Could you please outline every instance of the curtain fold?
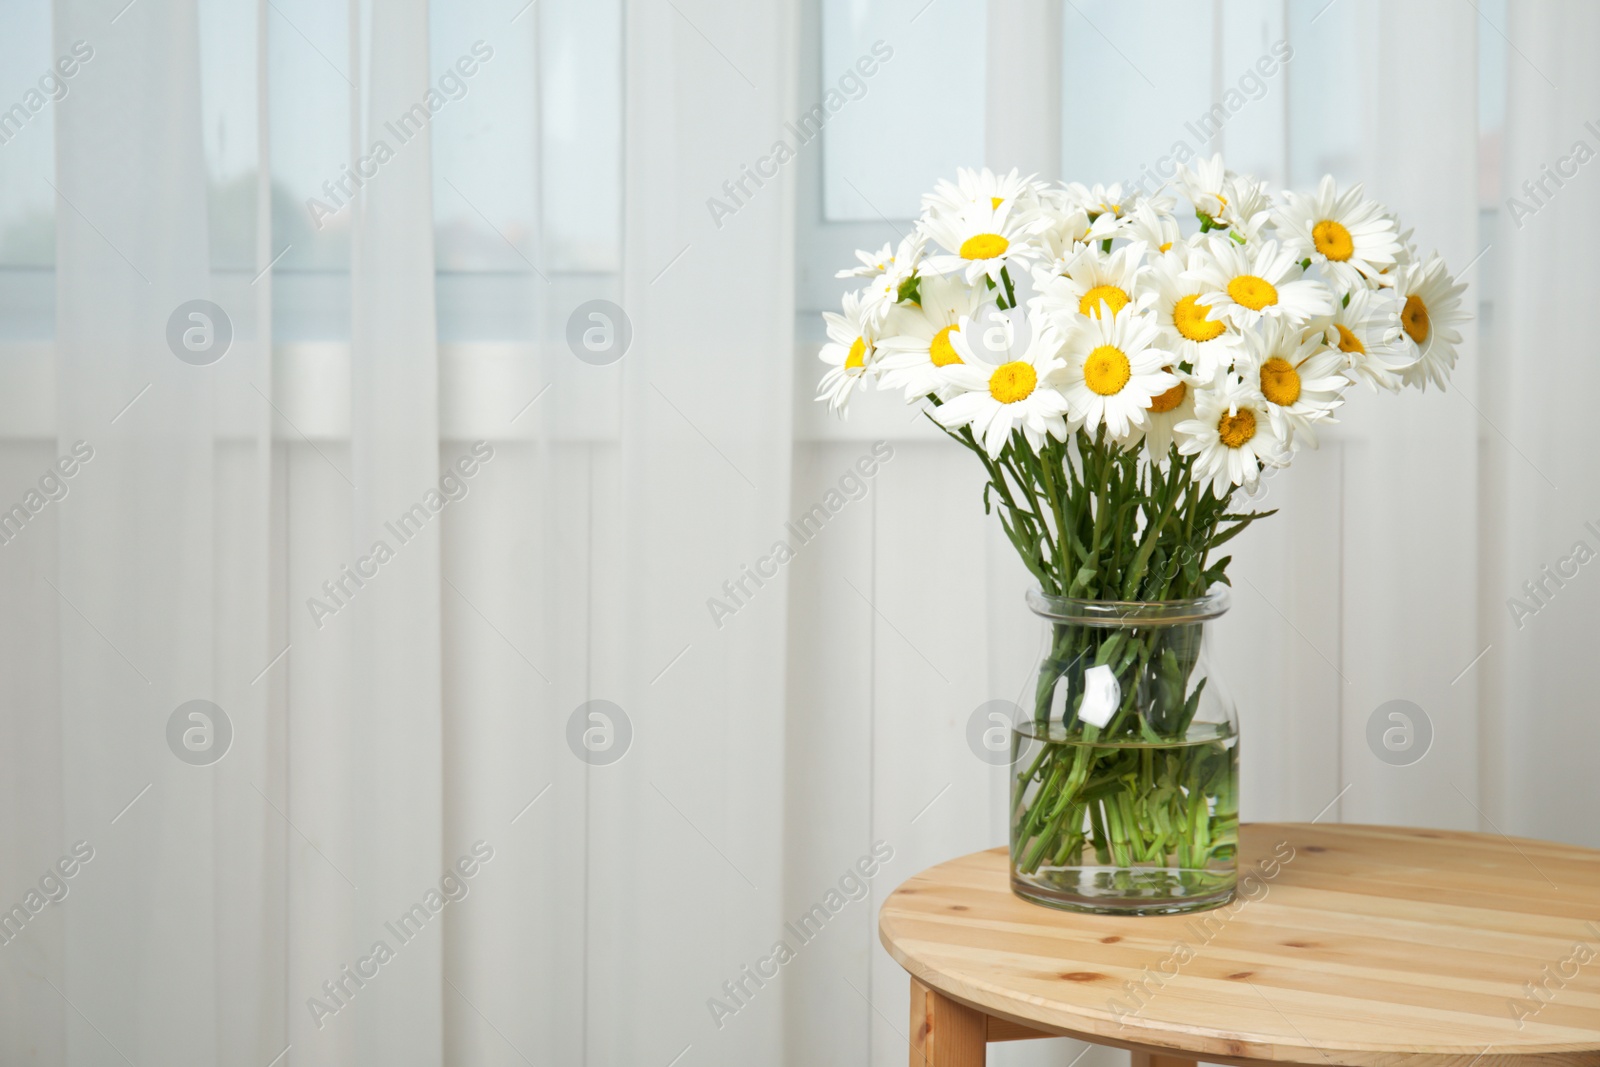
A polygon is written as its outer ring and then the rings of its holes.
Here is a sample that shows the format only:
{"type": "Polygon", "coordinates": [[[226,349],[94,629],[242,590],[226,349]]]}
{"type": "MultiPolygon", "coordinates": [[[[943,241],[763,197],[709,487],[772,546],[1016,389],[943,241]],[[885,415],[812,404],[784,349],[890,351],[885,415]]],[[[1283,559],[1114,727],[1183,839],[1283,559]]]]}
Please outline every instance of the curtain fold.
{"type": "Polygon", "coordinates": [[[588,1055],[595,1064],[667,1062],[691,1045],[697,1062],[732,1064],[781,1060],[782,993],[746,982],[748,1006],[730,998],[725,987],[782,938],[784,647],[787,576],[749,582],[737,615],[718,618],[710,604],[782,535],[788,502],[793,332],[792,174],[783,172],[756,188],[735,217],[716,225],[705,201],[771,147],[793,110],[797,7],[789,2],[756,6],[719,1],[627,6],[625,30],[627,107],[622,307],[632,321],[633,345],[622,362],[620,443],[613,458],[602,452],[591,544],[592,696],[614,700],[632,720],[633,744],[624,760],[589,770],[590,991],[588,1055]],[[719,1020],[713,998],[737,1011],[719,1020]]]}
{"type": "Polygon", "coordinates": [[[380,143],[392,152],[361,187],[351,207],[350,451],[315,470],[330,507],[311,516],[328,530],[320,539],[339,551],[306,590],[306,608],[291,613],[292,675],[312,662],[326,684],[313,683],[305,703],[291,702],[288,817],[303,829],[287,870],[295,892],[289,932],[291,1038],[303,1063],[440,1063],[443,1047],[441,956],[448,917],[441,882],[454,858],[442,853],[440,551],[447,486],[441,484],[432,210],[431,123],[408,117],[432,90],[427,0],[384,1],[351,10],[351,160],[376,159],[380,143]]]}
{"type": "Polygon", "coordinates": [[[198,12],[194,4],[153,4],[129,12],[109,31],[100,6],[64,0],[55,7],[55,53],[93,55],[56,111],[56,442],[50,458],[74,454],[80,461],[56,513],[56,571],[34,570],[58,634],[60,761],[58,842],[32,862],[41,869],[76,843],[91,856],[67,882],[68,894],[26,934],[59,941],[26,980],[39,1013],[6,1030],[30,1037],[25,1062],[101,1063],[109,1056],[176,1064],[248,1063],[279,1052],[282,1024],[259,1010],[263,989],[282,976],[261,935],[278,894],[266,872],[274,820],[257,791],[266,781],[266,691],[251,682],[266,661],[266,406],[251,385],[267,383],[267,356],[252,304],[210,267],[207,170],[202,148],[198,12]]]}
{"type": "Polygon", "coordinates": [[[1600,382],[1593,359],[1586,296],[1600,280],[1594,246],[1600,235],[1600,74],[1585,47],[1600,34],[1600,10],[1579,0],[1511,5],[1505,32],[1517,49],[1508,55],[1499,227],[1485,264],[1493,270],[1495,311],[1493,358],[1485,362],[1477,399],[1485,414],[1484,451],[1492,478],[1481,515],[1491,536],[1484,569],[1485,708],[1491,713],[1484,758],[1491,824],[1506,832],[1600,847],[1595,779],[1587,761],[1600,739],[1593,703],[1600,672],[1592,652],[1592,637],[1600,623],[1600,586],[1591,572],[1600,541],[1600,478],[1580,436],[1592,421],[1589,402],[1600,382]]]}
{"type": "MultiPolygon", "coordinates": [[[[1478,416],[1472,396],[1479,353],[1476,324],[1470,324],[1450,390],[1398,397],[1353,393],[1340,418],[1349,439],[1342,478],[1345,505],[1340,536],[1344,578],[1341,596],[1342,787],[1351,786],[1334,814],[1344,821],[1479,829],[1477,676],[1462,674],[1482,647],[1477,629],[1478,416]],[[1393,700],[1410,701],[1431,721],[1432,745],[1424,759],[1394,768],[1373,757],[1368,720],[1393,700]]],[[[1362,6],[1356,16],[1362,39],[1374,42],[1364,59],[1372,73],[1360,105],[1365,135],[1351,175],[1413,228],[1423,257],[1436,250],[1456,273],[1468,267],[1479,254],[1477,168],[1477,47],[1481,15],[1470,5],[1432,0],[1424,3],[1362,6]]],[[[1480,275],[1467,274],[1469,300],[1479,293],[1480,275]]]]}

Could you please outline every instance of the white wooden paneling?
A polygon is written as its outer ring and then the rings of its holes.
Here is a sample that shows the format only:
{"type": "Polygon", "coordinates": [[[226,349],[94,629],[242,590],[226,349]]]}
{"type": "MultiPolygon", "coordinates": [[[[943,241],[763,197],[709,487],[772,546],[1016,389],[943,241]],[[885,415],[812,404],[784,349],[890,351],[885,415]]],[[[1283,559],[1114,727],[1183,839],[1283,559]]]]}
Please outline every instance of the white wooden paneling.
{"type": "Polygon", "coordinates": [[[384,915],[359,897],[360,872],[354,868],[354,840],[361,833],[357,814],[335,800],[343,795],[347,763],[360,748],[360,739],[349,714],[351,620],[348,611],[316,626],[305,604],[349,559],[349,487],[338,471],[348,468],[348,447],[324,445],[319,453],[306,446],[288,449],[283,478],[287,486],[286,575],[290,653],[284,664],[288,708],[285,793],[265,795],[285,814],[287,955],[285,985],[291,1010],[289,1039],[310,1063],[335,1063],[354,1056],[353,1029],[334,1019],[319,1030],[305,1008],[308,998],[321,995],[321,984],[383,934],[384,915]],[[346,940],[340,934],[355,927],[360,937],[346,940]]]}
{"type": "MultiPolygon", "coordinates": [[[[1477,413],[1460,396],[1430,392],[1375,399],[1354,393],[1343,415],[1349,437],[1345,469],[1343,634],[1345,687],[1343,735],[1344,770],[1354,785],[1342,804],[1344,820],[1486,829],[1476,808],[1478,746],[1476,677],[1457,678],[1483,647],[1477,631],[1477,413]],[[1415,764],[1398,768],[1378,760],[1367,743],[1367,720],[1378,707],[1393,698],[1415,701],[1433,722],[1432,751],[1415,764]]],[[[1361,3],[1328,14],[1354,20],[1361,40],[1371,41],[1362,107],[1368,127],[1359,158],[1368,191],[1401,215],[1424,254],[1436,248],[1458,270],[1477,257],[1476,110],[1459,104],[1476,98],[1477,12],[1468,5],[1432,0],[1404,5],[1361,3]],[[1458,58],[1449,65],[1418,65],[1413,44],[1424,38],[1436,53],[1458,58]],[[1396,100],[1406,101],[1402,115],[1392,109],[1396,100]]],[[[1473,367],[1479,349],[1469,328],[1461,356],[1463,369],[1473,367]]],[[[1306,48],[1318,51],[1315,35],[1306,48]]]]}
{"type": "MultiPolygon", "coordinates": [[[[445,511],[444,630],[444,771],[455,787],[447,793],[443,860],[451,864],[481,839],[495,848],[459,910],[451,910],[443,974],[462,991],[445,990],[447,1061],[503,1064],[520,1062],[518,1051],[538,1061],[582,1063],[587,907],[585,854],[586,768],[565,745],[567,717],[585,698],[587,667],[591,450],[588,446],[540,446],[502,441],[471,482],[469,496],[445,511]],[[538,506],[550,498],[564,501],[561,509],[538,506]]],[[[450,443],[441,449],[441,463],[453,462],[465,447],[450,443]]]]}
{"type": "MultiPolygon", "coordinates": [[[[78,840],[85,827],[67,823],[60,786],[62,737],[59,715],[59,616],[71,612],[46,581],[56,581],[58,511],[75,505],[73,489],[61,502],[50,505],[0,548],[0,595],[8,606],[0,625],[0,674],[6,685],[6,714],[0,716],[0,754],[26,754],[26,759],[8,759],[0,779],[0,800],[9,812],[29,814],[0,822],[0,868],[6,911],[78,840]]],[[[23,981],[22,974],[40,974],[57,982],[63,969],[64,921],[74,904],[75,885],[60,905],[48,909],[0,948],[6,980],[0,982],[0,1061],[20,1063],[65,1062],[65,1026],[71,1010],[44,983],[23,981]]],[[[6,509],[22,498],[59,454],[53,441],[8,441],[0,451],[0,497],[6,509]]],[[[83,881],[103,875],[92,865],[80,873],[83,881]]]]}
{"type": "MultiPolygon", "coordinates": [[[[989,817],[991,770],[966,745],[966,724],[971,711],[991,697],[986,660],[987,595],[984,560],[986,521],[979,503],[982,467],[948,443],[897,446],[895,461],[885,473],[876,502],[873,571],[859,591],[873,602],[875,765],[873,769],[874,835],[894,845],[899,880],[946,857],[996,844],[989,817]]],[[[908,1019],[909,1000],[904,972],[883,952],[874,953],[872,996],[876,1005],[892,1020],[908,1019]]],[[[873,1064],[892,1064],[906,1057],[904,1035],[885,1025],[874,1030],[873,1064]]],[[[894,885],[887,879],[873,886],[874,911],[894,885]]]]}
{"type": "MultiPolygon", "coordinates": [[[[811,620],[788,630],[785,766],[785,919],[792,921],[816,905],[860,856],[869,854],[875,832],[873,800],[876,630],[871,606],[844,583],[869,593],[874,563],[874,515],[886,481],[895,477],[899,455],[876,472],[863,499],[850,502],[805,544],[788,567],[790,617],[811,620]]],[[[853,903],[803,947],[780,979],[785,1006],[785,1048],[793,1067],[818,1067],[863,1061],[872,1033],[884,1023],[866,999],[870,992],[876,917],[869,899],[853,903]]],[[[799,445],[795,450],[790,515],[801,516],[821,501],[862,455],[870,455],[870,441],[799,445]]],[[[892,886],[910,872],[899,852],[874,878],[892,886]]]]}
{"type": "Polygon", "coordinates": [[[1324,433],[1322,449],[1300,453],[1291,468],[1270,474],[1253,506],[1257,510],[1280,509],[1225,546],[1221,553],[1231,555],[1232,609],[1212,626],[1212,648],[1223,683],[1233,693],[1241,728],[1241,816],[1249,820],[1310,820],[1324,811],[1343,787],[1338,746],[1341,690],[1339,611],[1342,562],[1339,555],[1342,453],[1341,443],[1324,433]]]}

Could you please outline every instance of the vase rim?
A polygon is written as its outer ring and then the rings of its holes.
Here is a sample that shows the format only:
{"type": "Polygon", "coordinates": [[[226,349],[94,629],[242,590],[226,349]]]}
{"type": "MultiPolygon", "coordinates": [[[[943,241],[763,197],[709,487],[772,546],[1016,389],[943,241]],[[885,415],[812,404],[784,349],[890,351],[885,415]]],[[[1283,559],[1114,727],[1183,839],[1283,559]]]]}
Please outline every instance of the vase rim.
{"type": "Polygon", "coordinates": [[[1231,605],[1230,591],[1226,585],[1216,584],[1203,596],[1182,599],[1142,601],[1091,599],[1048,595],[1037,589],[1029,589],[1025,601],[1035,614],[1051,620],[1106,627],[1140,625],[1171,625],[1210,621],[1223,615],[1231,605]]]}

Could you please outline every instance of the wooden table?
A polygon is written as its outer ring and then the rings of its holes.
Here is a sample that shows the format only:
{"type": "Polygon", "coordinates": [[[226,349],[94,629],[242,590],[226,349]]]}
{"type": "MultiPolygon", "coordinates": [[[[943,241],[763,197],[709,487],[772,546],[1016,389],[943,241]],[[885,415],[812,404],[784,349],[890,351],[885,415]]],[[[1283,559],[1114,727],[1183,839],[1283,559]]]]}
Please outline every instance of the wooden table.
{"type": "Polygon", "coordinates": [[[881,943],[911,975],[912,1067],[971,1067],[984,1063],[986,1042],[1061,1036],[1133,1050],[1135,1067],[1183,1067],[1197,1060],[1228,1064],[1282,1063],[1362,1067],[1570,1067],[1600,1065],[1600,852],[1539,841],[1447,831],[1339,825],[1255,824],[1241,827],[1240,892],[1233,903],[1210,911],[1163,917],[1100,917],[1043,908],[1010,893],[1005,848],[954,859],[913,877],[887,898],[878,917],[881,943]]]}

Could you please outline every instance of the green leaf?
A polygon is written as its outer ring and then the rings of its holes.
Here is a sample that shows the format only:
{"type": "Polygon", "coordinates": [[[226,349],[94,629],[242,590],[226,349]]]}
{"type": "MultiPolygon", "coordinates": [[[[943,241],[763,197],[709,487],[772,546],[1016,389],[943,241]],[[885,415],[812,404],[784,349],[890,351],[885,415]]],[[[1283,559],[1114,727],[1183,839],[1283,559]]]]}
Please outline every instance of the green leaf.
{"type": "Polygon", "coordinates": [[[920,305],[920,276],[914,275],[900,284],[897,295],[897,300],[901,302],[909,301],[920,305]]]}
{"type": "Polygon", "coordinates": [[[1086,589],[1097,573],[1094,567],[1086,564],[1080,567],[1075,574],[1069,587],[1068,596],[1076,596],[1086,589]]]}

